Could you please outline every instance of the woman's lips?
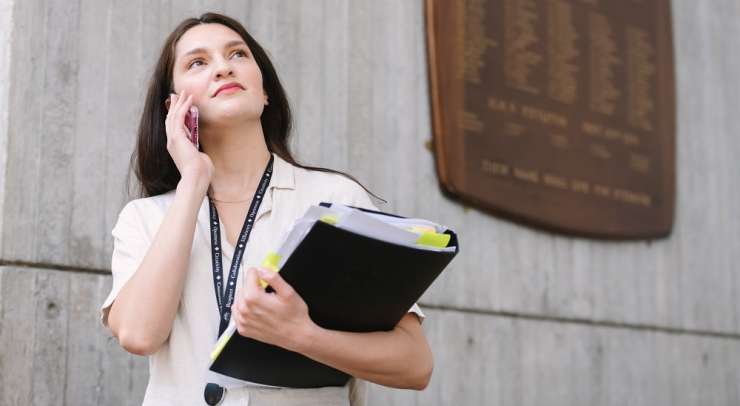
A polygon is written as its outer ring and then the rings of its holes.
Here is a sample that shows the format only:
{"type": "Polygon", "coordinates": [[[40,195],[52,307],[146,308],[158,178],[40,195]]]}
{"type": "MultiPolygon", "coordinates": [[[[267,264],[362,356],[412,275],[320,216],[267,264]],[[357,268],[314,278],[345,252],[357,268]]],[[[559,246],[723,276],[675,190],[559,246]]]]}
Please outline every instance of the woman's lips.
{"type": "Polygon", "coordinates": [[[232,83],[224,86],[218,90],[216,92],[213,97],[215,97],[222,93],[233,93],[240,90],[244,90],[242,86],[237,83],[232,83]]]}
{"type": "Polygon", "coordinates": [[[223,94],[228,94],[243,90],[241,88],[234,86],[236,87],[229,87],[225,89],[219,91],[216,95],[217,96],[223,94]]]}

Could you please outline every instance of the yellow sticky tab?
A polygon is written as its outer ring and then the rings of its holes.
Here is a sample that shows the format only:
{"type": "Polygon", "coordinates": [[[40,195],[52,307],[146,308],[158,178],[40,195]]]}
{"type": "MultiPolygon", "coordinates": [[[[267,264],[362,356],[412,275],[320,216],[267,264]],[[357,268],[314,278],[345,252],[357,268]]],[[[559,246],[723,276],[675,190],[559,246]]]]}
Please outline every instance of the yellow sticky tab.
{"type": "Polygon", "coordinates": [[[210,356],[211,356],[211,361],[215,361],[216,359],[222,351],[229,339],[230,339],[231,335],[223,335],[218,341],[215,347],[210,356]]]}
{"type": "Polygon", "coordinates": [[[333,225],[336,225],[338,221],[338,220],[337,216],[333,215],[324,215],[320,217],[320,221],[333,225]]]}
{"type": "Polygon", "coordinates": [[[264,259],[261,266],[267,268],[274,272],[278,272],[278,266],[281,259],[280,255],[274,252],[268,252],[264,259]]]}
{"type": "Polygon", "coordinates": [[[417,244],[439,248],[445,248],[449,242],[451,236],[448,234],[429,232],[423,232],[419,237],[416,242],[417,244]]]}
{"type": "MultiPolygon", "coordinates": [[[[266,268],[273,272],[280,272],[278,267],[281,259],[280,255],[274,252],[268,252],[264,259],[262,263],[262,267],[266,268]]],[[[260,279],[259,282],[264,290],[268,285],[264,280],[260,279]]]]}

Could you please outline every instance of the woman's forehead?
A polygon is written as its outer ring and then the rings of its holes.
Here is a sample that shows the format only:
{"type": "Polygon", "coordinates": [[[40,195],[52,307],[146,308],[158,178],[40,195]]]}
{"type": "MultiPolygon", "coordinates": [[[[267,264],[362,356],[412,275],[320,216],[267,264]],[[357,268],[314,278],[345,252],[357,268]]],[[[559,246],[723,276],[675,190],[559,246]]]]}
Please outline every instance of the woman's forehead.
{"type": "Polygon", "coordinates": [[[231,45],[236,42],[245,43],[240,35],[230,28],[220,24],[212,23],[207,24],[200,24],[191,28],[184,33],[177,42],[175,49],[176,58],[196,50],[219,50],[226,46],[231,45]]]}

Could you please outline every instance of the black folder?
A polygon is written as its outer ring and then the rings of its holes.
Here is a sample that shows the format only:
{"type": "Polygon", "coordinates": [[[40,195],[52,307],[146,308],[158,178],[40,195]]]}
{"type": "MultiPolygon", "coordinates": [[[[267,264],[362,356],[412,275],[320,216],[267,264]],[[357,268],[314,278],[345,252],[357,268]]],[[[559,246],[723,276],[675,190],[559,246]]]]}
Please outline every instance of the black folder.
{"type": "MultiPolygon", "coordinates": [[[[459,251],[457,236],[451,229],[444,232],[451,236],[447,247],[455,247],[453,251],[438,251],[403,246],[360,235],[318,220],[280,269],[280,274],[306,302],[311,319],[320,326],[329,329],[356,332],[391,331],[459,251]]],[[[350,378],[348,374],[291,351],[242,336],[235,332],[227,342],[210,367],[212,371],[242,380],[266,385],[297,388],[309,388],[345,385],[350,378]]]]}

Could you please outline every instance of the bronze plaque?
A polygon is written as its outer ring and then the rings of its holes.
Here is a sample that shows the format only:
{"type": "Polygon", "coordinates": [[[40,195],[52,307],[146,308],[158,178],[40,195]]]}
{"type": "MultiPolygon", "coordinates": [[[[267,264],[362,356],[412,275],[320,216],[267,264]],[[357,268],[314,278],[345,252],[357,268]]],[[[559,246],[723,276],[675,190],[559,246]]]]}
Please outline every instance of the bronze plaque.
{"type": "Polygon", "coordinates": [[[586,236],[610,238],[649,238],[669,235],[673,223],[675,181],[675,95],[670,0],[427,0],[426,13],[435,151],[438,175],[444,189],[468,202],[521,221],[554,230],[586,236]]]}

